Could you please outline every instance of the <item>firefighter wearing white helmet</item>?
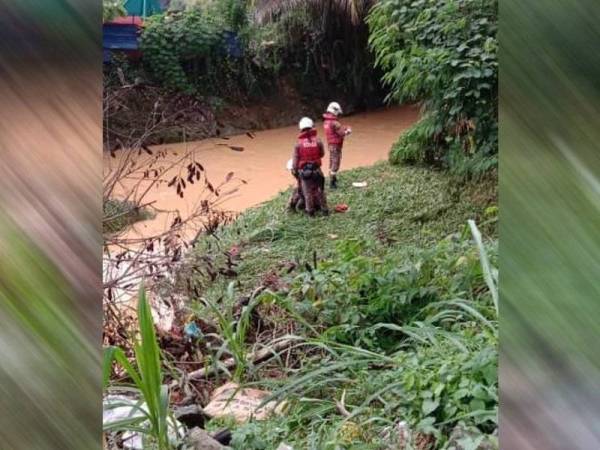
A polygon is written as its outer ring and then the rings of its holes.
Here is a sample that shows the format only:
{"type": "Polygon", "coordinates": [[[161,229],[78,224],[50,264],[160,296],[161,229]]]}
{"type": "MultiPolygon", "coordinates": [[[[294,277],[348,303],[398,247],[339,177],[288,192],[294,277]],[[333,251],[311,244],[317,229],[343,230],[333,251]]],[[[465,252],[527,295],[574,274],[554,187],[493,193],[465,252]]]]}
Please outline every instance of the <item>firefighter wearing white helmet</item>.
{"type": "Polygon", "coordinates": [[[344,113],[343,112],[341,106],[336,102],[331,102],[328,106],[326,111],[337,116],[338,116],[344,113]]]}
{"type": "Polygon", "coordinates": [[[314,123],[311,119],[307,117],[303,117],[299,122],[298,126],[300,131],[303,131],[309,129],[314,128],[314,123]]]}
{"type": "Polygon", "coordinates": [[[317,136],[317,131],[314,127],[314,123],[309,117],[303,117],[299,122],[298,126],[300,133],[295,144],[292,161],[292,172],[298,181],[297,191],[294,192],[289,204],[289,208],[293,210],[299,206],[295,201],[303,198],[305,210],[309,215],[313,216],[317,210],[321,210],[324,214],[328,214],[327,204],[324,189],[324,177],[321,170],[321,161],[324,154],[324,146],[321,140],[317,136]],[[301,196],[296,195],[301,192],[301,196]]]}
{"type": "Polygon", "coordinates": [[[338,118],[342,113],[342,109],[338,102],[332,102],[328,105],[326,113],[323,115],[324,123],[324,129],[327,140],[330,157],[329,169],[330,171],[330,185],[333,189],[337,188],[337,173],[341,165],[342,149],[345,137],[351,133],[350,127],[345,127],[339,122],[338,118]]]}

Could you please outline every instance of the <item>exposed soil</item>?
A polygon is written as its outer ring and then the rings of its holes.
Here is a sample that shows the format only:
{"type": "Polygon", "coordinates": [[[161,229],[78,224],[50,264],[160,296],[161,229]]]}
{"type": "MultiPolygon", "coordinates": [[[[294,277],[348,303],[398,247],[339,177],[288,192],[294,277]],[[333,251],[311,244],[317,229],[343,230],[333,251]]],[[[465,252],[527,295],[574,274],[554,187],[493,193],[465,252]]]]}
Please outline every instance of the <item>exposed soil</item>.
{"type": "Polygon", "coordinates": [[[128,85],[121,87],[112,87],[105,92],[105,121],[104,138],[105,146],[110,149],[119,148],[140,137],[147,131],[152,121],[161,122],[152,126],[152,130],[144,139],[145,145],[157,145],[170,143],[191,142],[212,137],[226,137],[251,131],[272,129],[294,124],[303,115],[315,116],[324,109],[327,102],[304,98],[286,81],[282,79],[275,90],[276,94],[258,99],[222,99],[214,97],[200,97],[178,93],[172,93],[151,85],[128,85]]]}

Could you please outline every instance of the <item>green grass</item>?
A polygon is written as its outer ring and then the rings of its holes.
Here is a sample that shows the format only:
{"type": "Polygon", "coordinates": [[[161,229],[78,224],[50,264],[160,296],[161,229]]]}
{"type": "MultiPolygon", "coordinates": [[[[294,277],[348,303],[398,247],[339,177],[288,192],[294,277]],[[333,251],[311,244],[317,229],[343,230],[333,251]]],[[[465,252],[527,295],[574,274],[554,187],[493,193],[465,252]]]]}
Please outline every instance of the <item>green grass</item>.
{"type": "Polygon", "coordinates": [[[214,255],[238,246],[241,258],[236,269],[238,277],[195,278],[204,302],[230,309],[237,295],[248,295],[264,282],[267,273],[281,279],[283,287],[260,294],[255,303],[279,305],[295,321],[295,335],[280,337],[297,341],[291,365],[277,358],[237,374],[236,378],[273,391],[272,399],[289,402],[285,415],[262,422],[252,422],[234,430],[233,448],[251,450],[276,448],[281,441],[306,449],[383,448],[390,444],[389,432],[401,419],[406,421],[411,431],[410,444],[418,448],[429,435],[438,448],[449,445],[451,432],[458,423],[471,430],[472,442],[495,440],[492,434],[497,427],[497,297],[496,286],[497,248],[497,212],[494,180],[487,180],[475,185],[460,185],[447,174],[417,167],[394,166],[386,163],[342,173],[340,189],[329,194],[330,209],[337,203],[347,203],[351,209],[346,213],[314,218],[285,211],[289,191],[243,214],[235,223],[198,242],[197,255],[214,255]],[[338,403],[343,397],[350,416],[340,413],[338,403]],[[351,181],[367,181],[367,188],[352,188],[351,181]],[[269,376],[272,368],[278,368],[280,376],[269,376]],[[469,228],[468,221],[473,219],[479,229],[469,228]],[[480,230],[483,239],[471,239],[480,230]]]}
{"type": "MultiPolygon", "coordinates": [[[[146,438],[145,445],[158,450],[169,450],[173,448],[168,433],[170,415],[168,386],[163,383],[163,375],[161,365],[161,357],[149,304],[143,287],[140,287],[137,312],[138,318],[140,338],[136,338],[134,349],[136,367],[130,363],[124,351],[117,347],[109,347],[105,348],[103,368],[103,377],[104,387],[108,388],[111,369],[113,361],[117,362],[124,370],[133,383],[134,391],[140,396],[140,404],[134,408],[142,414],[106,426],[104,431],[135,431],[143,434],[146,438]],[[145,402],[145,407],[141,406],[141,401],[145,402]]],[[[124,406],[115,402],[112,407],[124,406]]]]}
{"type": "MultiPolygon", "coordinates": [[[[290,192],[280,193],[276,198],[243,214],[234,224],[219,231],[216,237],[199,241],[197,254],[214,254],[216,249],[226,251],[237,245],[241,251],[241,261],[236,270],[239,275],[236,279],[239,288],[244,291],[254,288],[261,276],[270,272],[281,274],[286,270],[282,263],[293,262],[298,264],[313,263],[315,251],[318,259],[325,259],[334,254],[338,241],[350,238],[361,238],[368,242],[368,253],[380,255],[400,252],[408,255],[413,251],[431,246],[450,234],[463,231],[469,219],[475,219],[484,234],[496,236],[496,225],[492,218],[491,224],[480,226],[491,219],[484,210],[494,202],[494,195],[486,192],[494,189],[488,185],[459,189],[455,180],[444,173],[418,167],[399,167],[383,163],[374,166],[343,172],[340,177],[341,188],[335,191],[328,190],[328,200],[331,211],[337,203],[346,203],[350,207],[347,213],[333,213],[328,217],[307,218],[304,214],[287,212],[285,208],[290,192]],[[354,181],[367,181],[367,188],[357,188],[350,185],[354,181]]],[[[217,297],[225,293],[230,280],[220,276],[215,283],[201,282],[209,297],[217,297]]]]}

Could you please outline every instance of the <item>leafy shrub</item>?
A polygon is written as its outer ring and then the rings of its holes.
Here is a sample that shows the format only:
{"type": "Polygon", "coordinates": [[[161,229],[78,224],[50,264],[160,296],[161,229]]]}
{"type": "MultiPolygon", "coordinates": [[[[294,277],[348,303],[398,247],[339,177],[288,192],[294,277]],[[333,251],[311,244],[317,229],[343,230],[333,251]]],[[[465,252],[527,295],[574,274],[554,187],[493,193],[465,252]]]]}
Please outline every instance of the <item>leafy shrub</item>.
{"type": "Polygon", "coordinates": [[[209,64],[210,57],[214,55],[225,36],[225,25],[221,19],[205,13],[198,9],[194,9],[182,13],[154,15],[148,19],[141,40],[141,48],[144,53],[144,61],[151,75],[157,80],[169,88],[187,91],[194,91],[194,82],[189,79],[183,66],[183,62],[193,60],[198,64],[202,63],[209,64]]]}
{"type": "Polygon", "coordinates": [[[402,134],[396,143],[394,144],[390,153],[390,161],[394,164],[404,163],[408,164],[429,163],[433,163],[435,159],[435,149],[430,140],[430,136],[436,132],[435,130],[441,127],[435,123],[433,116],[424,116],[418,123],[402,134]]]}
{"type": "MultiPolygon", "coordinates": [[[[406,422],[412,444],[421,439],[433,439],[436,448],[445,448],[454,427],[460,424],[474,431],[482,439],[494,441],[493,433],[497,430],[498,387],[497,374],[497,316],[476,247],[472,243],[457,236],[451,236],[429,250],[416,250],[409,262],[392,255],[381,258],[364,256],[366,244],[356,240],[342,242],[333,259],[296,277],[286,295],[302,314],[313,314],[310,321],[328,329],[322,334],[306,341],[322,351],[306,358],[289,379],[265,382],[275,392],[265,402],[275,399],[289,402],[285,416],[242,426],[233,432],[232,448],[254,450],[273,448],[283,441],[295,447],[331,449],[344,448],[391,448],[390,435],[401,420],[406,422]]],[[[497,247],[494,243],[485,249],[493,267],[497,263],[497,247]]]]}
{"type": "Polygon", "coordinates": [[[391,89],[388,100],[400,102],[423,101],[426,118],[415,127],[419,128],[400,140],[392,152],[391,162],[440,162],[466,178],[495,166],[497,150],[497,100],[498,96],[497,77],[497,0],[383,0],[373,8],[367,20],[370,27],[369,43],[376,55],[376,64],[386,72],[382,80],[391,89]],[[468,159],[477,160],[472,164],[466,163],[468,159]]]}
{"type": "MultiPolygon", "coordinates": [[[[403,338],[420,332],[403,326],[417,322],[437,321],[439,310],[451,308],[458,314],[453,317],[474,315],[486,322],[493,317],[493,309],[487,300],[479,306],[479,292],[486,287],[476,250],[467,243],[450,238],[441,242],[432,250],[419,251],[413,262],[406,262],[394,255],[383,258],[364,256],[364,244],[357,240],[344,241],[339,245],[337,257],[321,263],[313,270],[302,273],[292,281],[287,297],[292,300],[297,312],[305,317],[309,322],[318,324],[327,338],[341,343],[360,346],[375,351],[393,351],[403,345],[403,338]],[[479,308],[483,315],[473,312],[472,308],[479,308]],[[457,299],[468,299],[464,301],[449,302],[457,299]]],[[[449,325],[448,330],[452,329],[450,315],[444,317],[449,325]]]]}
{"type": "Polygon", "coordinates": [[[112,20],[117,17],[126,16],[127,12],[124,6],[124,0],[103,0],[103,22],[107,22],[112,20]]]}
{"type": "Polygon", "coordinates": [[[264,65],[264,47],[261,43],[266,32],[248,20],[249,15],[246,2],[238,0],[229,0],[194,6],[183,11],[170,12],[150,17],[142,34],[141,47],[144,53],[144,63],[148,71],[155,81],[172,90],[229,97],[234,95],[245,96],[257,95],[270,88],[276,74],[272,65],[264,65]],[[228,51],[228,43],[236,41],[241,53],[233,56],[228,51]]]}

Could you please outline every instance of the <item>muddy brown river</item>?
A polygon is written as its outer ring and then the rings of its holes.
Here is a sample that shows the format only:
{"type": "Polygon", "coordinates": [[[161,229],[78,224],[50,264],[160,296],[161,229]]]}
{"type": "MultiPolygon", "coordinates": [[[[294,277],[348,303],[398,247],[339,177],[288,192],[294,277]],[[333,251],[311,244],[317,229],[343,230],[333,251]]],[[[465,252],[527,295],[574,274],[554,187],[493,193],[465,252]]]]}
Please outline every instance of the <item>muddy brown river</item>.
{"type": "MultiPolygon", "coordinates": [[[[196,142],[162,145],[154,149],[168,149],[168,154],[176,158],[175,153],[179,155],[191,149],[194,153],[195,159],[203,165],[211,183],[217,184],[224,179],[230,171],[247,183],[220,205],[221,209],[239,212],[270,199],[293,184],[293,179],[286,169],[286,163],[290,159],[298,131],[295,126],[256,132],[253,138],[246,135],[233,136],[226,140],[214,138],[196,142]],[[243,147],[244,151],[234,151],[222,144],[243,147]]],[[[418,108],[411,106],[403,106],[371,111],[341,118],[341,122],[352,127],[353,133],[345,141],[341,170],[370,165],[387,158],[389,150],[400,134],[418,120],[418,108]]],[[[159,209],[172,210],[176,209],[185,216],[204,187],[201,183],[189,186],[183,199],[178,196],[173,188],[162,183],[157,189],[153,189],[146,200],[155,202],[154,206],[159,209]]],[[[156,218],[136,223],[130,233],[139,237],[145,237],[165,230],[167,226],[166,217],[158,213],[156,218]]],[[[324,134],[321,120],[315,122],[320,137],[324,140],[324,134]]],[[[328,174],[328,156],[327,151],[323,166],[324,174],[328,174]]],[[[110,164],[110,158],[106,158],[105,163],[110,164]]]]}

